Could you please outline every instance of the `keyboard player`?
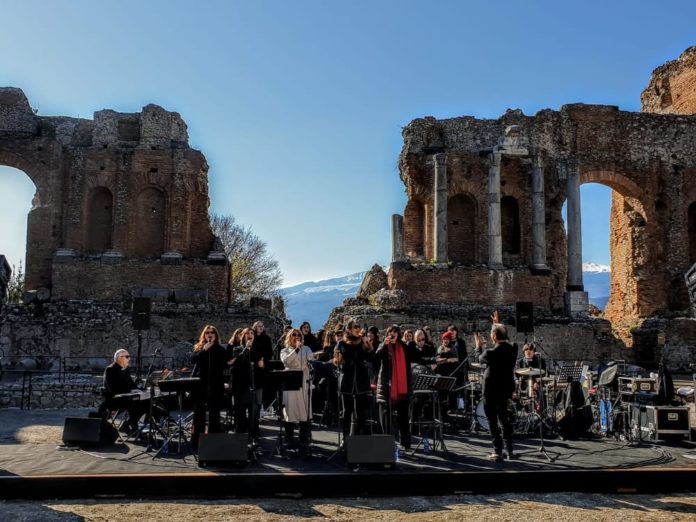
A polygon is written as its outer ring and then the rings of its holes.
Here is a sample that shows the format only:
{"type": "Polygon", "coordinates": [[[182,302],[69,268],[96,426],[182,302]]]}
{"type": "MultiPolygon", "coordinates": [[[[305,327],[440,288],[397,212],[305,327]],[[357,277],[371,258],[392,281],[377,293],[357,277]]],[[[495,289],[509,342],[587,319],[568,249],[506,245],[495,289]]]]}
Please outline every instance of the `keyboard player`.
{"type": "MultiPolygon", "coordinates": [[[[124,407],[124,403],[118,402],[116,396],[139,391],[130,373],[130,355],[126,349],[119,349],[114,354],[112,363],[105,370],[103,380],[103,388],[104,400],[99,409],[100,413],[105,416],[109,410],[119,409],[124,407]]],[[[138,430],[138,422],[141,416],[146,412],[147,404],[143,401],[130,400],[127,404],[128,417],[123,426],[128,432],[138,430]]]]}

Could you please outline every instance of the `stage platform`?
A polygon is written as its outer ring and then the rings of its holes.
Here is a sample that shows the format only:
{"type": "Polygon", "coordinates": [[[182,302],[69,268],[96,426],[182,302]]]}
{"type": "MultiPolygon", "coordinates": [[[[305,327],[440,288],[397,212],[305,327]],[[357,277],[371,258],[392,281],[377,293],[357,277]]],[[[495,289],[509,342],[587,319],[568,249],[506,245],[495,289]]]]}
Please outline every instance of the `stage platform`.
{"type": "MultiPolygon", "coordinates": [[[[467,492],[558,491],[643,492],[692,490],[696,473],[696,445],[686,440],[669,442],[655,441],[629,442],[600,437],[575,440],[550,439],[544,442],[552,461],[539,451],[539,437],[516,438],[516,450],[520,459],[498,463],[486,459],[492,448],[488,434],[445,434],[446,452],[440,450],[425,454],[420,447],[413,455],[402,451],[394,469],[367,468],[349,469],[342,452],[329,459],[336,452],[338,437],[335,431],[314,429],[311,457],[301,456],[290,450],[284,456],[276,455],[277,423],[272,419],[263,420],[260,458],[243,468],[211,467],[201,468],[191,453],[154,456],[155,451],[147,452],[145,443],[139,441],[92,447],[64,447],[61,438],[65,416],[86,416],[87,410],[0,410],[0,498],[56,498],[129,497],[150,498],[180,496],[194,497],[297,496],[302,497],[380,495],[441,495],[467,492]]],[[[414,448],[420,439],[414,436],[414,448]]]]}

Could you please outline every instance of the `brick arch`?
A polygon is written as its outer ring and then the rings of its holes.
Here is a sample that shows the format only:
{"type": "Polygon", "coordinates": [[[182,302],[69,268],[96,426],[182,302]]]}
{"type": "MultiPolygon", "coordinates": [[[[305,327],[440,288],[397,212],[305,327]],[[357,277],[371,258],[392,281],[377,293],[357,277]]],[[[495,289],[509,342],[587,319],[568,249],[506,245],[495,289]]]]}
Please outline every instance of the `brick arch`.
{"type": "Polygon", "coordinates": [[[135,257],[152,257],[161,255],[165,248],[165,239],[167,227],[167,194],[161,187],[150,185],[142,188],[137,194],[135,201],[135,219],[133,223],[133,249],[135,257]]]}
{"type": "Polygon", "coordinates": [[[410,199],[407,204],[404,211],[404,246],[405,252],[408,257],[421,257],[425,255],[425,206],[420,200],[414,199],[410,199]]]}
{"type": "Polygon", "coordinates": [[[50,190],[46,190],[45,185],[45,177],[37,166],[32,162],[25,159],[22,155],[4,150],[0,146],[0,165],[6,166],[18,169],[25,173],[32,182],[36,188],[35,202],[38,204],[32,206],[44,206],[53,200],[50,190]]]}
{"type": "Polygon", "coordinates": [[[639,185],[625,175],[613,170],[589,170],[580,172],[580,183],[597,183],[608,186],[623,196],[640,199],[644,192],[639,185]]]}
{"type": "Polygon", "coordinates": [[[97,186],[90,190],[86,207],[87,211],[86,228],[86,252],[89,254],[98,254],[112,248],[113,222],[113,194],[111,190],[103,186],[97,186]]]}
{"type": "Polygon", "coordinates": [[[475,264],[477,259],[477,226],[478,206],[475,198],[470,193],[460,193],[449,198],[447,209],[448,243],[448,257],[452,262],[465,264],[475,264]]]}

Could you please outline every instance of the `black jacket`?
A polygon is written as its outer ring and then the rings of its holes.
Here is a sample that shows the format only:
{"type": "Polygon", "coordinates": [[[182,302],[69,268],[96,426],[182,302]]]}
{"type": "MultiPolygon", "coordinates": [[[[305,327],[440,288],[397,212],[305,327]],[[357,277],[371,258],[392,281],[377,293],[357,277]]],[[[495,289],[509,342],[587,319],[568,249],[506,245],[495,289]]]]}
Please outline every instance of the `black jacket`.
{"type": "Polygon", "coordinates": [[[216,344],[207,350],[203,350],[192,353],[191,362],[197,366],[195,375],[201,378],[199,389],[203,393],[208,397],[221,397],[224,393],[224,384],[226,380],[224,374],[229,358],[228,350],[220,344],[216,344]]]}
{"type": "Polygon", "coordinates": [[[335,347],[334,352],[339,352],[343,358],[343,363],[340,368],[339,381],[339,389],[341,393],[356,394],[368,393],[371,389],[369,376],[368,365],[373,357],[373,352],[367,352],[363,347],[362,339],[359,339],[353,343],[346,340],[339,341],[335,347]]]}
{"type": "MultiPolygon", "coordinates": [[[[376,351],[373,364],[377,375],[377,402],[386,402],[390,395],[390,387],[392,366],[392,362],[389,356],[389,350],[387,345],[382,343],[376,351]]],[[[433,364],[435,361],[435,357],[426,357],[413,341],[405,345],[397,340],[399,346],[405,351],[408,391],[410,396],[413,385],[412,378],[412,370],[411,366],[413,363],[420,364],[433,364]]]]}
{"type": "Polygon", "coordinates": [[[266,365],[273,357],[273,349],[269,338],[266,334],[267,343],[265,340],[257,341],[261,336],[256,337],[250,349],[247,349],[243,346],[238,346],[231,348],[234,361],[232,373],[232,393],[238,396],[250,390],[252,385],[251,375],[251,369],[253,366],[254,388],[257,390],[262,389],[265,384],[267,370],[258,367],[258,362],[263,358],[266,365]]]}
{"type": "Polygon", "coordinates": [[[136,385],[132,378],[129,368],[122,368],[115,362],[105,368],[103,380],[104,392],[104,397],[108,400],[112,399],[114,395],[127,393],[136,388],[136,385]]]}
{"type": "Polygon", "coordinates": [[[484,374],[483,389],[482,393],[484,398],[497,399],[510,399],[515,389],[514,371],[517,358],[517,345],[510,344],[507,340],[497,343],[493,348],[485,349],[478,360],[483,364],[487,364],[484,374]]]}

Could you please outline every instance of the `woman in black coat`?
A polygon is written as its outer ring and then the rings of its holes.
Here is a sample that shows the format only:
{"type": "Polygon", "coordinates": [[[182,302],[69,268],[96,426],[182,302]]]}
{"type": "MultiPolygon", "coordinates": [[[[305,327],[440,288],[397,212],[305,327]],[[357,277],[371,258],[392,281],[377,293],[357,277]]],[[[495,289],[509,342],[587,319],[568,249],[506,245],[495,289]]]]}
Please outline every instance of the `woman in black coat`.
{"type": "Polygon", "coordinates": [[[370,403],[371,384],[369,377],[368,365],[372,358],[374,351],[361,335],[362,328],[355,320],[350,320],[343,338],[337,344],[334,350],[334,364],[339,367],[339,388],[343,401],[343,434],[346,438],[350,433],[352,415],[355,411],[356,423],[355,435],[366,434],[366,424],[370,403]]]}
{"type": "Polygon", "coordinates": [[[194,391],[194,408],[193,431],[191,440],[193,447],[197,448],[200,435],[205,431],[206,417],[206,411],[208,415],[208,433],[221,433],[220,412],[224,404],[224,385],[225,381],[224,372],[229,358],[227,349],[220,344],[220,339],[217,327],[206,324],[201,333],[198,341],[194,346],[191,362],[195,365],[195,376],[201,377],[198,389],[194,391]]]}

